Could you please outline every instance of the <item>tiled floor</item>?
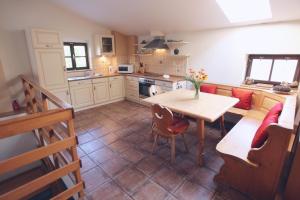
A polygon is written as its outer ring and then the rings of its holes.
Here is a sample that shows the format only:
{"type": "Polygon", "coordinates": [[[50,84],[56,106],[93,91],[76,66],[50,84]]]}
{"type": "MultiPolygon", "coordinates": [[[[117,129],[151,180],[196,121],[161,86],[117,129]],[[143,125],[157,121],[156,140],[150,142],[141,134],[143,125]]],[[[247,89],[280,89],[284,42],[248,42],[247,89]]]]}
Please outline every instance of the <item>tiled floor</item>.
{"type": "Polygon", "coordinates": [[[219,186],[212,179],[218,171],[223,162],[216,152],[215,147],[220,138],[220,131],[206,126],[205,162],[205,166],[200,168],[196,166],[195,158],[197,141],[196,130],[196,124],[192,122],[188,130],[187,139],[190,153],[185,153],[183,143],[180,137],[176,143],[176,164],[170,164],[170,150],[165,141],[161,141],[155,154],[151,155],[152,142],[150,138],[151,126],[151,114],[149,108],[133,103],[126,101],[116,103],[87,110],[76,113],[75,126],[78,136],[80,144],[78,150],[83,165],[81,170],[86,186],[85,192],[88,199],[111,200],[128,199],[145,200],[149,199],[156,200],[177,200],[182,199],[191,200],[195,199],[199,200],[212,199],[245,199],[247,198],[235,190],[219,186]]]}

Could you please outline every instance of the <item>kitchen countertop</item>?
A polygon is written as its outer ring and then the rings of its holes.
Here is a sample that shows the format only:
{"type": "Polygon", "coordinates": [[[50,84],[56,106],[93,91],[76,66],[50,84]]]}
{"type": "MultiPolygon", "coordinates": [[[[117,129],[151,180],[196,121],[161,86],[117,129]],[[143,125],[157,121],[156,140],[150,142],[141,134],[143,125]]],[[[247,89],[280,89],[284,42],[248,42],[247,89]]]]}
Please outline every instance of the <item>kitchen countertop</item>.
{"type": "Polygon", "coordinates": [[[74,81],[85,80],[90,79],[103,78],[110,77],[119,76],[123,74],[113,73],[115,74],[103,74],[99,76],[100,75],[96,76],[98,75],[84,76],[78,76],[70,77],[69,76],[68,81],[74,81]]]}
{"type": "Polygon", "coordinates": [[[71,77],[68,78],[68,81],[75,81],[91,79],[102,78],[118,76],[131,76],[136,77],[147,78],[157,80],[170,82],[174,82],[183,81],[184,79],[184,77],[182,76],[173,76],[171,75],[169,79],[166,79],[162,77],[164,76],[157,74],[147,73],[141,74],[141,73],[123,74],[116,73],[112,74],[104,74],[100,76],[93,75],[89,76],[85,76],[71,77]]]}
{"type": "Polygon", "coordinates": [[[164,78],[163,75],[151,73],[143,73],[145,74],[137,73],[133,73],[131,74],[126,74],[129,76],[139,77],[152,79],[156,80],[172,82],[176,82],[185,80],[186,79],[182,76],[176,76],[170,75],[170,78],[168,79],[164,78]]]}

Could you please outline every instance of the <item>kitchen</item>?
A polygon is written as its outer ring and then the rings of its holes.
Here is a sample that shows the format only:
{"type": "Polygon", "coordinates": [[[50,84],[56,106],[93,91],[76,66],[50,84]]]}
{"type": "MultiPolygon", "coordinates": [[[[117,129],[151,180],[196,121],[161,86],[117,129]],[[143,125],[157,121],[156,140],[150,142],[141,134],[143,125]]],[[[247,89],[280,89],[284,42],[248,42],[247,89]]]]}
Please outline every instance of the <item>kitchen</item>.
{"type": "Polygon", "coordinates": [[[184,2],[180,1],[116,1],[101,0],[86,2],[70,0],[25,0],[3,0],[0,4],[0,81],[1,85],[0,108],[0,199],[147,199],[151,200],[232,199],[292,199],[298,195],[300,149],[298,145],[299,139],[298,85],[300,78],[299,34],[300,28],[299,2],[293,1],[287,3],[268,0],[254,0],[231,4],[225,0],[184,2]],[[254,19],[264,14],[266,18],[254,19]]]}
{"type": "MultiPolygon", "coordinates": [[[[188,56],[182,55],[169,55],[172,50],[167,51],[167,46],[162,49],[158,46],[144,49],[140,44],[137,44],[137,38],[132,36],[124,36],[119,33],[115,33],[115,35],[103,35],[95,34],[94,41],[96,56],[105,63],[107,69],[99,72],[89,66],[88,62],[92,59],[88,55],[87,46],[81,46],[85,43],[68,43],[64,42],[64,48],[60,45],[62,41],[60,33],[52,30],[38,29],[27,30],[28,43],[31,54],[33,70],[38,82],[43,86],[65,101],[72,104],[77,111],[123,100],[125,99],[139,103],[144,103],[141,99],[164,92],[187,87],[184,78],[184,73],[187,66],[187,62],[188,56]],[[129,45],[133,47],[127,56],[123,54],[122,49],[127,48],[129,45]],[[139,63],[128,64],[119,62],[129,59],[136,61],[140,60],[139,63]],[[153,73],[158,68],[162,68],[164,72],[168,72],[173,75],[153,73]],[[77,60],[81,58],[85,59],[84,64],[76,68],[75,65],[80,65],[77,60]],[[137,54],[137,51],[151,50],[152,54],[146,53],[137,54]],[[134,41],[136,43],[126,43],[126,40],[134,41]],[[57,53],[56,57],[52,57],[54,52],[57,53]],[[48,65],[57,66],[51,69],[48,65]],[[157,58],[159,63],[155,63],[157,58]],[[175,67],[176,71],[167,69],[174,69],[175,67]],[[134,47],[140,46],[140,49],[134,47]],[[63,56],[65,61],[61,60],[63,56]],[[119,66],[112,66],[114,64],[119,66]],[[158,52],[164,50],[163,52],[158,52]]],[[[161,38],[163,43],[165,38],[161,38]]],[[[172,42],[173,47],[175,42],[172,42]]]]}

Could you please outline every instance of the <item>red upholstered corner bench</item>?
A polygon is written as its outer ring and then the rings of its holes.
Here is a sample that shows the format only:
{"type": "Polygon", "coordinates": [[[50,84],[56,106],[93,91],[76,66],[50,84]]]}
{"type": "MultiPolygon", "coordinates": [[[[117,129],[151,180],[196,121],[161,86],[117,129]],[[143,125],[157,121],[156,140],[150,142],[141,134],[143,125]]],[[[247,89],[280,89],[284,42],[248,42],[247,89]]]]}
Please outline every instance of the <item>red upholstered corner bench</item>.
{"type": "MultiPolygon", "coordinates": [[[[219,172],[215,177],[215,181],[228,185],[250,196],[255,199],[274,199],[280,180],[284,165],[289,155],[295,136],[294,129],[294,122],[296,107],[296,95],[287,96],[279,95],[263,90],[256,89],[240,88],[253,91],[251,110],[245,110],[238,108],[232,108],[228,111],[243,116],[242,118],[227,134],[217,145],[216,150],[220,153],[224,163],[219,172]],[[251,144],[256,133],[267,113],[278,102],[283,102],[283,108],[277,123],[273,123],[266,127],[266,131],[268,135],[267,139],[260,148],[251,148],[251,144]]],[[[220,85],[213,84],[217,86],[217,94],[231,96],[232,86],[220,85]]]]}

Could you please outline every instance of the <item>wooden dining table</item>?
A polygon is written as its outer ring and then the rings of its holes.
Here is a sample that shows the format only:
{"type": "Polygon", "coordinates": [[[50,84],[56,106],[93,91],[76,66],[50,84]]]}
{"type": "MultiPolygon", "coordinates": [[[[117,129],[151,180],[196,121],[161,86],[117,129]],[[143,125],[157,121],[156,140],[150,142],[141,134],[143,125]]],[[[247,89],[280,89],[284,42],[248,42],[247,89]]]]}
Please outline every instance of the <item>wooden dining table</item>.
{"type": "Polygon", "coordinates": [[[197,162],[201,167],[203,164],[203,156],[205,137],[205,121],[209,122],[213,122],[219,119],[219,118],[223,119],[224,113],[228,111],[232,107],[239,101],[239,99],[231,97],[214,94],[205,93],[199,92],[199,98],[197,99],[194,98],[195,91],[186,89],[179,89],[154,96],[144,99],[145,103],[155,104],[159,104],[163,106],[167,107],[174,112],[188,116],[196,119],[197,123],[197,132],[199,140],[198,145],[197,162]]]}

